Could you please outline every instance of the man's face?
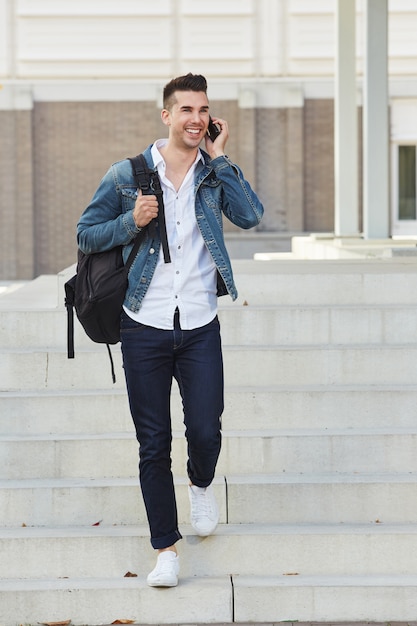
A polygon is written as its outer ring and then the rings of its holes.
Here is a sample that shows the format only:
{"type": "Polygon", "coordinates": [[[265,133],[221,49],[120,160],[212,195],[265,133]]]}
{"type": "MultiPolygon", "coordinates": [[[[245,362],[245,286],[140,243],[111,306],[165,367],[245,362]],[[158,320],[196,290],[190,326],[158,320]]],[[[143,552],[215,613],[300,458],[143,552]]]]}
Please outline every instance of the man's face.
{"type": "Polygon", "coordinates": [[[209,105],[207,96],[204,92],[184,91],[178,91],[174,93],[176,100],[170,111],[164,109],[162,112],[162,121],[170,127],[170,140],[180,147],[187,147],[194,150],[200,143],[205,136],[209,121],[209,105]]]}

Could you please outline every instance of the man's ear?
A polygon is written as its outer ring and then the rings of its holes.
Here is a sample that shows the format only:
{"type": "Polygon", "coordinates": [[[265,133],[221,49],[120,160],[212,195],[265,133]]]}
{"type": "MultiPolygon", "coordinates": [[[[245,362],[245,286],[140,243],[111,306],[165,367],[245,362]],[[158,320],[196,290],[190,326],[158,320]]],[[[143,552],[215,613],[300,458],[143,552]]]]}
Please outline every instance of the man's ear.
{"type": "Polygon", "coordinates": [[[171,116],[170,112],[166,109],[162,109],[161,114],[161,119],[164,124],[168,126],[172,125],[171,124],[171,116]]]}

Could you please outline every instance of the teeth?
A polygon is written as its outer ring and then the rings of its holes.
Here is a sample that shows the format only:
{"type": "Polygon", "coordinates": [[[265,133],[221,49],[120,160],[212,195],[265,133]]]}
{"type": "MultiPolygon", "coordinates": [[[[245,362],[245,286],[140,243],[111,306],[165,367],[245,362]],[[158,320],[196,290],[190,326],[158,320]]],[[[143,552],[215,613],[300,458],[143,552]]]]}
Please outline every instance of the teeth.
{"type": "Polygon", "coordinates": [[[193,134],[198,134],[200,131],[197,129],[186,129],[188,133],[189,132],[193,134]]]}

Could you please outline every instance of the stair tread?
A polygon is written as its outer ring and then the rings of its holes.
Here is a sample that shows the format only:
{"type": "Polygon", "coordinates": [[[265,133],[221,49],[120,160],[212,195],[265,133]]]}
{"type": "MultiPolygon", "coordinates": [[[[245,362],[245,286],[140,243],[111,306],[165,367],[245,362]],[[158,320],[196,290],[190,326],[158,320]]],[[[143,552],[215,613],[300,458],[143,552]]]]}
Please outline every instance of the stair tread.
{"type": "MultiPolygon", "coordinates": [[[[0,579],[0,590],[8,591],[27,590],[45,590],[75,588],[92,589],[135,588],[139,585],[146,585],[146,581],[143,578],[139,577],[103,578],[92,577],[80,578],[71,578],[59,579],[55,578],[23,579],[0,579]]],[[[191,582],[195,585],[220,584],[230,585],[230,577],[226,576],[212,577],[208,576],[206,577],[199,577],[199,581],[193,577],[185,578],[181,578],[181,586],[186,585],[191,582]]]]}
{"type": "MultiPolygon", "coordinates": [[[[381,383],[345,384],[335,383],[330,386],[327,384],[296,384],[280,385],[279,383],[272,385],[255,385],[251,384],[233,385],[228,385],[226,380],[225,389],[226,395],[233,392],[238,393],[244,392],[253,393],[265,393],[318,392],[322,393],[331,391],[332,392],[397,391],[408,391],[417,392],[417,388],[415,384],[411,383],[381,383]]],[[[100,396],[104,395],[109,396],[126,396],[126,389],[122,388],[106,386],[102,388],[53,388],[0,390],[0,398],[63,397],[71,397],[100,396]]],[[[178,390],[173,386],[173,394],[178,396],[178,390]]]]}
{"type": "MultiPolygon", "coordinates": [[[[233,586],[250,586],[259,587],[272,586],[313,586],[334,587],[357,586],[376,586],[380,587],[393,586],[404,587],[409,586],[413,587],[417,586],[417,574],[397,574],[339,575],[318,575],[285,574],[269,576],[237,575],[232,576],[233,586]]],[[[71,578],[59,579],[55,578],[23,579],[0,579],[0,590],[5,591],[30,590],[43,590],[77,588],[91,589],[134,588],[141,584],[145,584],[144,580],[139,577],[105,578],[87,578],[71,578]]],[[[194,585],[221,584],[230,584],[231,580],[229,576],[218,577],[207,576],[181,578],[178,590],[189,582],[194,585]]]]}
{"type": "Polygon", "coordinates": [[[233,578],[233,582],[234,586],[252,586],[256,587],[275,586],[297,586],[348,587],[356,586],[361,587],[368,587],[372,586],[383,587],[389,586],[404,587],[409,586],[413,587],[417,586],[417,574],[384,574],[348,575],[304,575],[300,574],[292,575],[284,575],[280,576],[262,576],[240,575],[233,578]]]}
{"type": "MultiPolygon", "coordinates": [[[[405,535],[417,535],[417,526],[413,523],[382,523],[371,522],[367,523],[327,523],[269,524],[265,523],[219,524],[213,537],[222,536],[248,536],[261,535],[265,536],[274,535],[294,536],[305,535],[388,535],[392,534],[405,535]]],[[[0,527],[0,539],[50,539],[90,537],[149,537],[149,531],[147,525],[103,525],[99,524],[87,526],[36,526],[0,527]]],[[[181,529],[185,536],[196,535],[191,526],[187,524],[182,524],[181,529]]]]}
{"type": "MultiPolygon", "coordinates": [[[[270,344],[227,344],[223,346],[223,351],[228,352],[237,352],[246,351],[251,353],[262,352],[276,352],[278,349],[280,352],[303,351],[312,352],[325,350],[329,352],[363,351],[382,352],[392,352],[397,350],[406,351],[404,350],[415,351],[417,348],[417,341],[413,342],[408,342],[405,348],[404,343],[365,343],[333,344],[325,343],[303,344],[284,344],[280,345],[270,344]]],[[[38,347],[10,347],[2,348],[1,353],[13,355],[44,355],[46,359],[48,354],[66,355],[67,350],[66,345],[62,344],[61,346],[50,346],[46,348],[38,347]]],[[[80,346],[77,350],[78,355],[86,355],[97,354],[97,356],[105,356],[106,352],[103,351],[104,345],[91,342],[91,345],[80,346]]],[[[115,345],[114,350],[116,355],[119,355],[120,350],[115,345]]]]}
{"type": "MultiPolygon", "coordinates": [[[[229,484],[245,484],[249,485],[258,484],[278,484],[282,483],[295,484],[300,483],[304,484],[327,483],[413,483],[417,481],[417,472],[395,473],[317,473],[300,474],[285,472],[281,474],[230,474],[226,477],[218,476],[214,479],[213,484],[222,484],[225,480],[229,484]]],[[[137,486],[137,477],[93,478],[87,476],[74,478],[38,478],[16,479],[0,479],[0,489],[42,488],[95,487],[137,486]]],[[[188,479],[175,476],[174,481],[177,485],[184,485],[188,484],[188,479]]]]}
{"type": "MultiPolygon", "coordinates": [[[[347,428],[299,428],[295,429],[279,428],[227,429],[222,429],[222,435],[224,439],[245,438],[275,438],[292,437],[296,438],[305,437],[317,437],[324,438],[328,437],[371,436],[408,436],[417,434],[417,427],[394,427],[375,427],[361,428],[357,427],[347,428]]],[[[129,440],[134,436],[133,427],[131,431],[121,431],[94,433],[58,433],[0,434],[0,442],[52,441],[50,442],[66,441],[129,440]]],[[[183,438],[185,433],[181,430],[172,430],[173,438],[183,438]]]]}

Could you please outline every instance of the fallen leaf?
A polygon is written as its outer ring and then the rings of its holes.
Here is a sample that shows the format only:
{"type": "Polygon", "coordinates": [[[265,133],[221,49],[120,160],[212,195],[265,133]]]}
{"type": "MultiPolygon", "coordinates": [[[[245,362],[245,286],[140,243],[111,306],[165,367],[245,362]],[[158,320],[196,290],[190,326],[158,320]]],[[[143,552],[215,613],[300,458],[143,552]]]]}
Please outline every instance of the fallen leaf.
{"type": "Polygon", "coordinates": [[[71,620],[64,620],[66,621],[50,622],[43,622],[44,626],[69,626],[67,625],[71,624],[71,620]]]}
{"type": "Polygon", "coordinates": [[[123,619],[119,620],[115,620],[112,624],[132,624],[136,622],[133,620],[128,620],[123,619]]]}
{"type": "Polygon", "coordinates": [[[291,573],[291,572],[289,573],[284,573],[284,576],[297,576],[300,574],[296,572],[291,573]]]}
{"type": "Polygon", "coordinates": [[[242,306],[248,306],[248,302],[246,300],[244,301],[242,306]]]}
{"type": "Polygon", "coordinates": [[[22,527],[27,527],[26,523],[22,523],[22,527]]]}
{"type": "Polygon", "coordinates": [[[103,520],[101,520],[97,522],[93,524],[91,525],[93,526],[99,526],[103,520]]]}
{"type": "Polygon", "coordinates": [[[132,573],[128,571],[124,576],[125,577],[137,577],[137,574],[133,573],[132,573]]]}

